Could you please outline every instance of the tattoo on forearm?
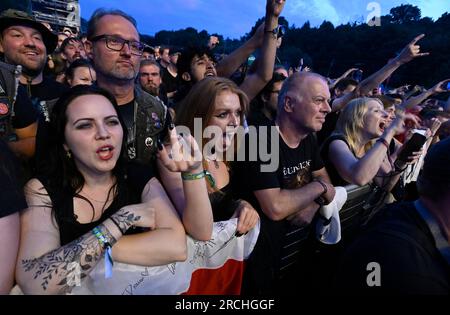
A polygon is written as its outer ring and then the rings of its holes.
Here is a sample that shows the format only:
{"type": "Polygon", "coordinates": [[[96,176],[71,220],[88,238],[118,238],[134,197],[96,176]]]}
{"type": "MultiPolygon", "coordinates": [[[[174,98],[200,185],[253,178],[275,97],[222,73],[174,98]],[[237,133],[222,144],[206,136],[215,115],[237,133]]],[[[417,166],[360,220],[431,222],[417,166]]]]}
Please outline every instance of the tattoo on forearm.
{"type": "Polygon", "coordinates": [[[133,226],[135,222],[139,221],[141,217],[137,216],[133,213],[128,211],[129,210],[119,210],[119,211],[112,216],[112,217],[120,227],[122,234],[125,234],[128,229],[132,226],[133,226]]]}
{"type": "MultiPolygon", "coordinates": [[[[26,272],[30,272],[34,274],[33,279],[42,279],[41,286],[45,292],[51,287],[60,286],[58,291],[62,294],[70,292],[77,282],[71,281],[74,276],[82,279],[86,277],[93,268],[101,259],[104,250],[95,236],[89,232],[76,240],[68,244],[38,258],[22,260],[22,266],[26,272]],[[78,264],[80,268],[76,269],[81,273],[78,275],[73,275],[73,263],[78,264]]],[[[112,245],[116,243],[115,239],[103,225],[100,225],[99,228],[112,245]]]]}

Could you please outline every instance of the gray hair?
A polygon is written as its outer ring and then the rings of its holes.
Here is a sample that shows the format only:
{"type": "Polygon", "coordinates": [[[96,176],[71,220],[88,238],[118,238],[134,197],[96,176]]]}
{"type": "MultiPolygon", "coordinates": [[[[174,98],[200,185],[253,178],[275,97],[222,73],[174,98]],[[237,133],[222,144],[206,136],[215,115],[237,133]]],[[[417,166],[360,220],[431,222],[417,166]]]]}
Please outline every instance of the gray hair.
{"type": "Polygon", "coordinates": [[[310,72],[297,72],[292,75],[285,80],[280,91],[280,93],[278,99],[278,110],[281,112],[282,109],[284,104],[284,100],[288,93],[295,89],[296,89],[304,83],[307,78],[314,77],[318,78],[322,80],[326,83],[327,83],[326,79],[321,75],[316,73],[310,72]]]}
{"type": "Polygon", "coordinates": [[[87,33],[87,37],[88,39],[92,39],[96,33],[96,30],[98,22],[101,18],[107,15],[111,15],[120,16],[124,18],[134,25],[133,26],[137,29],[137,23],[135,19],[133,17],[122,11],[117,9],[110,9],[100,8],[96,10],[95,10],[92,15],[88,22],[87,33]]]}

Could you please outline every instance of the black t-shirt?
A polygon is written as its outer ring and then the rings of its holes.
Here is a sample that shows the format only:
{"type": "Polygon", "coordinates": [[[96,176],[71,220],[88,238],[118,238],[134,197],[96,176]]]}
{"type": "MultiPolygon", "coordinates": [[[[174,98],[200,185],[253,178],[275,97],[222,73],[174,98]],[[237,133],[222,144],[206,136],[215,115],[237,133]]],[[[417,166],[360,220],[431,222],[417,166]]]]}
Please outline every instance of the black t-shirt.
{"type": "Polygon", "coordinates": [[[132,101],[125,104],[119,106],[119,110],[122,117],[125,123],[126,127],[129,131],[133,128],[135,118],[134,117],[134,108],[135,102],[133,99],[132,101]]]}
{"type": "Polygon", "coordinates": [[[370,228],[364,233],[350,246],[342,260],[336,279],[335,284],[339,292],[346,293],[369,294],[443,294],[448,295],[450,291],[450,266],[437,249],[434,238],[430,231],[428,226],[417,211],[413,203],[396,203],[384,209],[373,219],[370,228]],[[372,278],[370,274],[373,268],[368,271],[367,267],[370,262],[376,262],[379,266],[381,286],[368,286],[367,279],[372,278]]]}
{"type": "MultiPolygon", "coordinates": [[[[309,237],[310,231],[309,227],[301,228],[290,224],[289,220],[272,221],[263,213],[253,192],[259,190],[274,188],[293,189],[299,188],[309,183],[312,178],[312,172],[322,169],[324,166],[319,154],[319,150],[314,135],[309,135],[303,139],[297,148],[289,148],[277,132],[279,143],[279,150],[273,152],[272,157],[279,156],[279,164],[275,171],[267,172],[261,172],[261,166],[269,164],[260,160],[260,153],[257,161],[238,162],[234,163],[233,178],[234,191],[242,198],[250,202],[259,211],[261,219],[261,230],[259,238],[248,264],[246,280],[253,283],[249,285],[257,288],[258,292],[263,293],[272,292],[272,281],[276,278],[284,276],[299,260],[301,241],[309,237]]],[[[270,136],[266,136],[268,149],[258,147],[258,152],[271,152],[270,136]]],[[[245,151],[249,153],[249,136],[246,136],[245,151]]],[[[253,139],[252,144],[259,143],[259,139],[253,139]]],[[[255,290],[248,292],[255,294],[255,290]]]]}
{"type": "MultiPolygon", "coordinates": [[[[132,163],[128,165],[127,178],[123,181],[119,181],[117,190],[118,194],[109,207],[105,209],[99,220],[84,224],[79,223],[73,209],[73,194],[69,192],[63,192],[59,189],[57,193],[49,182],[48,178],[44,176],[39,176],[38,178],[46,189],[52,201],[53,205],[57,209],[62,207],[71,214],[69,216],[56,213],[56,219],[58,223],[60,235],[60,241],[62,246],[69,243],[85,234],[100,224],[123,207],[127,205],[140,203],[143,190],[148,181],[155,176],[150,168],[136,163],[132,163]],[[59,200],[58,206],[55,206],[55,200],[59,200]]],[[[141,231],[140,229],[131,229],[126,234],[131,234],[141,231]]]]}
{"type": "Polygon", "coordinates": [[[16,101],[14,107],[15,115],[12,120],[13,127],[16,129],[19,129],[27,127],[34,123],[38,121],[38,114],[37,110],[33,106],[29,97],[27,96],[25,88],[23,86],[19,86],[16,101]]]}
{"type": "Polygon", "coordinates": [[[23,85],[26,90],[28,87],[31,94],[31,100],[34,107],[39,113],[39,120],[36,138],[36,151],[35,155],[36,167],[36,173],[38,173],[45,167],[48,160],[47,156],[49,149],[48,141],[49,137],[48,123],[51,111],[53,107],[61,95],[67,91],[68,91],[68,87],[49,78],[45,77],[41,83],[29,86],[23,85]]]}
{"type": "Polygon", "coordinates": [[[247,122],[249,126],[271,126],[273,123],[270,119],[266,117],[260,109],[254,109],[254,110],[250,112],[247,118],[247,122]]]}
{"type": "Polygon", "coordinates": [[[325,140],[321,147],[321,156],[325,164],[328,173],[330,177],[331,181],[334,186],[345,186],[350,184],[350,183],[346,181],[341,177],[333,163],[331,162],[329,154],[329,149],[331,142],[332,142],[336,140],[340,140],[344,141],[347,145],[348,147],[348,143],[342,135],[334,135],[332,136],[331,136],[325,140]]]}
{"type": "Polygon", "coordinates": [[[0,212],[0,218],[5,217],[28,207],[23,193],[23,187],[20,182],[18,174],[19,170],[18,164],[15,157],[4,142],[0,140],[0,212]]]}
{"type": "Polygon", "coordinates": [[[232,187],[231,183],[230,183],[220,189],[220,191],[209,193],[209,197],[213,213],[213,218],[214,222],[225,221],[230,219],[233,215],[240,203],[234,198],[233,199],[232,187]]]}
{"type": "Polygon", "coordinates": [[[161,76],[162,80],[166,93],[170,93],[176,91],[177,89],[177,81],[178,81],[177,77],[173,77],[167,69],[168,68],[161,67],[161,76]]]}
{"type": "Polygon", "coordinates": [[[23,84],[19,84],[22,86],[28,91],[29,88],[29,94],[34,104],[35,100],[42,101],[42,100],[46,101],[58,99],[65,92],[70,89],[69,87],[50,78],[44,77],[42,82],[38,84],[31,85],[23,84]]]}

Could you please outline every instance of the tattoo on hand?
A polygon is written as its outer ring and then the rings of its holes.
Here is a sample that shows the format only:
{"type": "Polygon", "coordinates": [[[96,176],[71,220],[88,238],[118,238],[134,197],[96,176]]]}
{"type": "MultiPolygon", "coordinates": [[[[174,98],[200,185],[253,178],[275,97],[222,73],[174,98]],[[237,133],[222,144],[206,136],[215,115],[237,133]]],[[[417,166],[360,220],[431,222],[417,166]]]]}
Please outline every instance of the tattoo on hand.
{"type": "Polygon", "coordinates": [[[113,219],[116,221],[120,228],[123,235],[125,234],[128,229],[141,219],[141,216],[135,216],[135,214],[129,211],[125,210],[122,210],[113,215],[113,219]]]}

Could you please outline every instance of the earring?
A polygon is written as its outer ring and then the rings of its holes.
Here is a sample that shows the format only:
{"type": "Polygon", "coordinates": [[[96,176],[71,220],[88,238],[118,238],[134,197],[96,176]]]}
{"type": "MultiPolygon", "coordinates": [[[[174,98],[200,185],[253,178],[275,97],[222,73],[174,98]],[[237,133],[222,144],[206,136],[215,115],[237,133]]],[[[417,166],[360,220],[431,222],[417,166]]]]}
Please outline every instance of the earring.
{"type": "Polygon", "coordinates": [[[69,159],[71,159],[72,156],[70,151],[66,151],[66,157],[69,159]]]}

